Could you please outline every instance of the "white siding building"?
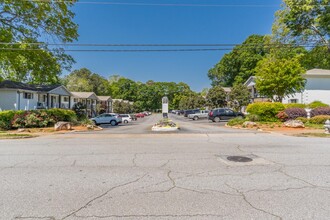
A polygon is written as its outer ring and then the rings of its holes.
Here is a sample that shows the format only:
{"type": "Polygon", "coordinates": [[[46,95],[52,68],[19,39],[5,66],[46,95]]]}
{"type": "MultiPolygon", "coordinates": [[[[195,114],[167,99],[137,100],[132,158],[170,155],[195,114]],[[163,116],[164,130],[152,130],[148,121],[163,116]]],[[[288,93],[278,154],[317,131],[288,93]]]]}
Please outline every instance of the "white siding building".
{"type": "Polygon", "coordinates": [[[306,79],[306,84],[305,89],[303,92],[294,94],[293,96],[286,97],[283,101],[283,103],[299,103],[308,104],[314,101],[320,101],[322,102],[330,105],[330,70],[314,69],[307,71],[305,75],[304,76],[306,79]]]}
{"type": "Polygon", "coordinates": [[[34,85],[6,80],[1,82],[0,83],[0,110],[30,110],[37,109],[54,108],[58,108],[69,109],[71,104],[70,103],[72,94],[62,85],[34,85]]]}

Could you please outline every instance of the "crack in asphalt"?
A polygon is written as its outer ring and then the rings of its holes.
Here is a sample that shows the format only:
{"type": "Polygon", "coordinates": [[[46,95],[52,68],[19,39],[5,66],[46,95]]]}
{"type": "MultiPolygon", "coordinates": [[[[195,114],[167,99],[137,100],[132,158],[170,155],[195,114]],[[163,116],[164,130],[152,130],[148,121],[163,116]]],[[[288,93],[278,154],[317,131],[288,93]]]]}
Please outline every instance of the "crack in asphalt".
{"type": "Polygon", "coordinates": [[[135,153],[133,158],[132,161],[133,167],[138,167],[136,163],[137,157],[137,155],[139,154],[135,153]]]}
{"type": "Polygon", "coordinates": [[[130,184],[135,183],[139,181],[147,175],[148,174],[144,174],[144,175],[134,180],[118,185],[111,188],[105,192],[100,195],[97,196],[90,200],[84,205],[72,212],[60,219],[63,220],[73,215],[74,215],[83,209],[84,209],[95,201],[105,196],[112,191],[116,189],[130,184]]]}
{"type": "Polygon", "coordinates": [[[260,211],[267,214],[277,218],[281,220],[284,219],[281,216],[274,214],[263,209],[257,207],[250,202],[248,200],[246,197],[245,193],[244,193],[228,184],[229,183],[225,183],[226,186],[234,190],[239,194],[240,194],[243,199],[249,206],[258,211],[260,211]]]}
{"type": "Polygon", "coordinates": [[[106,218],[160,218],[164,217],[177,218],[187,217],[191,218],[196,217],[225,217],[225,215],[213,214],[181,214],[177,215],[171,214],[162,214],[158,215],[150,214],[146,214],[144,215],[111,215],[99,216],[95,215],[89,216],[81,216],[75,215],[75,217],[82,218],[101,218],[99,219],[106,218]]]}

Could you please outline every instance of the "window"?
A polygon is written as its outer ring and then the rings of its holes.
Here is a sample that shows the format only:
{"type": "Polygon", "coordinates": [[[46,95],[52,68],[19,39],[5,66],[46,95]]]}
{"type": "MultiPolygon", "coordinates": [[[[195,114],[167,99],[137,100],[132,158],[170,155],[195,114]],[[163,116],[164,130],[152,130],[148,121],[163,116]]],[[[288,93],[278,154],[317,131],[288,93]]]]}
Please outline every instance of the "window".
{"type": "Polygon", "coordinates": [[[90,105],[91,101],[92,100],[87,100],[87,104],[90,105]]]}
{"type": "Polygon", "coordinates": [[[65,102],[69,102],[69,97],[64,97],[63,100],[65,102]]]}
{"type": "Polygon", "coordinates": [[[33,93],[23,93],[23,98],[26,99],[33,99],[33,93]]]}
{"type": "Polygon", "coordinates": [[[289,103],[298,103],[298,99],[291,99],[290,98],[289,103]]]}
{"type": "Polygon", "coordinates": [[[74,98],[74,102],[77,103],[78,102],[78,98],[74,98]]]}

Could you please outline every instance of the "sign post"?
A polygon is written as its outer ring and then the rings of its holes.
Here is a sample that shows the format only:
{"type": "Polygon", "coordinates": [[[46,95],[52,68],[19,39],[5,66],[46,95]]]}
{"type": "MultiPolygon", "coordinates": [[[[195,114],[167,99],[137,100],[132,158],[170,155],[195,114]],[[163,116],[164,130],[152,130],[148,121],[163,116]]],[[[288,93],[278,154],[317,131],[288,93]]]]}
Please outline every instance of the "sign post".
{"type": "Polygon", "coordinates": [[[168,118],[168,103],[169,105],[168,101],[169,102],[167,97],[163,97],[162,100],[162,110],[163,118],[168,118]]]}

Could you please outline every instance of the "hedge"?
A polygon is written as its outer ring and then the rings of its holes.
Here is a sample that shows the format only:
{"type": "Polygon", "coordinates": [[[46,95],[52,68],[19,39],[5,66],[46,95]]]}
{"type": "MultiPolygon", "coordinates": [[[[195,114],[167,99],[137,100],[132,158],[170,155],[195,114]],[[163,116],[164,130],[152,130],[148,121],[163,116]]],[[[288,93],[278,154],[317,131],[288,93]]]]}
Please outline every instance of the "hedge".
{"type": "Polygon", "coordinates": [[[317,115],[319,116],[315,116],[309,119],[309,122],[313,124],[326,124],[324,123],[328,120],[330,120],[330,115],[317,115]]]}
{"type": "Polygon", "coordinates": [[[291,108],[303,108],[303,109],[307,108],[307,105],[299,103],[291,103],[287,104],[284,104],[284,105],[286,109],[291,108]]]}
{"type": "Polygon", "coordinates": [[[4,111],[0,112],[0,129],[4,130],[8,130],[14,128],[28,128],[45,127],[50,126],[54,124],[59,121],[64,121],[75,122],[77,119],[75,112],[71,110],[57,109],[51,109],[47,110],[42,110],[20,111],[4,111]]]}
{"type": "Polygon", "coordinates": [[[320,107],[328,107],[330,106],[326,104],[321,102],[322,101],[315,101],[313,102],[309,104],[308,103],[308,107],[314,109],[320,107]]]}
{"type": "Polygon", "coordinates": [[[312,117],[320,115],[330,115],[330,107],[320,107],[313,109],[310,114],[311,116],[312,117]]]}
{"type": "Polygon", "coordinates": [[[281,103],[261,102],[257,103],[255,103],[248,105],[247,110],[248,113],[251,114],[259,116],[261,121],[277,121],[276,115],[281,111],[285,110],[285,106],[281,103]]]}
{"type": "Polygon", "coordinates": [[[289,120],[293,120],[299,117],[307,117],[307,113],[305,109],[299,108],[287,108],[289,109],[285,109],[284,111],[287,115],[289,120]]]}

